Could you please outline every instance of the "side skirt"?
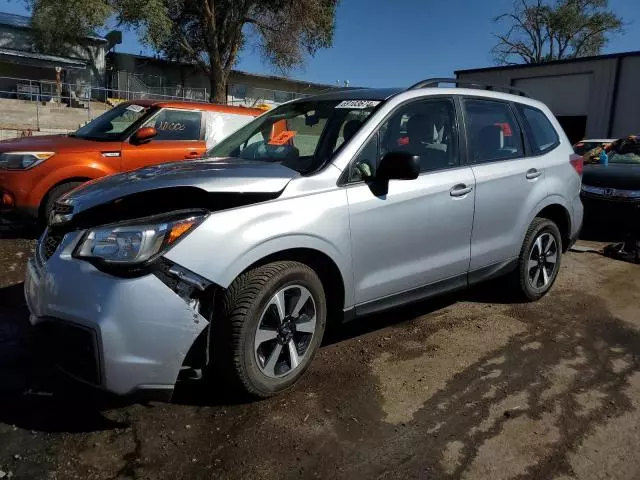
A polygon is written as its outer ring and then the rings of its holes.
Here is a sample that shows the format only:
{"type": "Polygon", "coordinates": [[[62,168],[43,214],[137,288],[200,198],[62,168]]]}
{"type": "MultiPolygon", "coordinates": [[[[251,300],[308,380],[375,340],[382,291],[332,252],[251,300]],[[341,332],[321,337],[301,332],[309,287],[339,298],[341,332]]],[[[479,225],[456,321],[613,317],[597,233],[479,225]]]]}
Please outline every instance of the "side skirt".
{"type": "Polygon", "coordinates": [[[395,308],[400,306],[418,302],[443,294],[463,289],[469,286],[505,275],[515,270],[518,264],[518,258],[513,258],[508,260],[480,268],[471,272],[409,290],[357,305],[343,310],[343,322],[348,322],[357,318],[395,308]]]}

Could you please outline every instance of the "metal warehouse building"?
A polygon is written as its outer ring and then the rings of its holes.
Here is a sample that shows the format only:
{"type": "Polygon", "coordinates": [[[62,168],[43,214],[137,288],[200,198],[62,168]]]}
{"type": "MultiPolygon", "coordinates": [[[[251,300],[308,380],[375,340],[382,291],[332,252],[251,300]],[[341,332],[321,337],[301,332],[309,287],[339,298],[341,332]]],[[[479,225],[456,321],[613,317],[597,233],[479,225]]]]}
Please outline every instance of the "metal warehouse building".
{"type": "Polygon", "coordinates": [[[526,91],[528,95],[547,104],[556,116],[572,142],[585,138],[616,138],[634,134],[640,134],[640,51],[555,61],[534,65],[521,65],[462,70],[454,72],[459,80],[472,80],[493,84],[509,85],[526,91]]]}

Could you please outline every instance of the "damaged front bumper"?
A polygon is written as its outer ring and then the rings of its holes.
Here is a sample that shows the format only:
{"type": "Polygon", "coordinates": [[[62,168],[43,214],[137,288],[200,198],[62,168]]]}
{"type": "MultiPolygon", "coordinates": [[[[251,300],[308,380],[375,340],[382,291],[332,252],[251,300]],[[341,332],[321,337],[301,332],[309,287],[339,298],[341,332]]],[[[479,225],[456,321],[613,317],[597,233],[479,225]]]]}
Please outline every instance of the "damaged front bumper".
{"type": "MultiPolygon", "coordinates": [[[[33,325],[43,332],[51,350],[58,352],[57,359],[61,368],[71,375],[82,381],[120,395],[134,394],[140,391],[154,391],[162,398],[170,398],[177,378],[186,356],[195,341],[207,326],[208,322],[199,311],[198,300],[188,297],[191,293],[184,283],[199,279],[184,278],[185,272],[175,265],[169,266],[159,275],[149,274],[136,278],[121,278],[101,272],[89,263],[72,257],[72,252],[81,237],[81,232],[72,232],[65,236],[55,254],[45,261],[38,253],[29,260],[25,282],[25,294],[33,325]]],[[[208,286],[202,281],[198,289],[202,290],[208,286]]]]}

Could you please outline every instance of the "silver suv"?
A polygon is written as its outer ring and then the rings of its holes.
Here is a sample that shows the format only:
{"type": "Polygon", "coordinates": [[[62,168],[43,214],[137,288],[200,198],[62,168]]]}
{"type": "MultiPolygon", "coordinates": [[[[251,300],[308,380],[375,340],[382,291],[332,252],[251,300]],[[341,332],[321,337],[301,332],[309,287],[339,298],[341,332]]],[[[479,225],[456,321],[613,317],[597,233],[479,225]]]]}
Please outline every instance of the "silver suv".
{"type": "Polygon", "coordinates": [[[84,184],[57,203],[28,268],[25,289],[33,325],[45,334],[59,367],[78,379],[120,395],[143,391],[169,398],[179,377],[211,373],[228,387],[263,398],[290,388],[308,367],[321,342],[327,322],[359,317],[504,275],[524,299],[537,300],[550,289],[559,272],[561,256],[577,237],[583,213],[579,197],[582,163],[547,106],[521,95],[475,85],[441,87],[441,80],[425,81],[405,90],[351,89],[293,101],[262,115],[215,146],[206,159],[153,166],[84,184]]]}

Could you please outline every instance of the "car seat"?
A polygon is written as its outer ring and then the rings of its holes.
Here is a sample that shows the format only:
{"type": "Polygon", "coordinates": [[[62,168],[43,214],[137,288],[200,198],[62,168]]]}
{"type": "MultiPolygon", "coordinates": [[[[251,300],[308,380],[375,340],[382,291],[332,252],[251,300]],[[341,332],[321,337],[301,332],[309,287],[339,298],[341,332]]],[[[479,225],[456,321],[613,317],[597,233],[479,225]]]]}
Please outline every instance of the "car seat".
{"type": "Polygon", "coordinates": [[[485,161],[497,159],[503,156],[501,139],[502,131],[502,127],[495,125],[488,125],[484,127],[476,134],[474,144],[474,159],[477,161],[485,161]]]}
{"type": "Polygon", "coordinates": [[[363,122],[360,120],[354,119],[344,124],[343,129],[343,143],[347,142],[354,136],[361,126],[363,122]]]}

